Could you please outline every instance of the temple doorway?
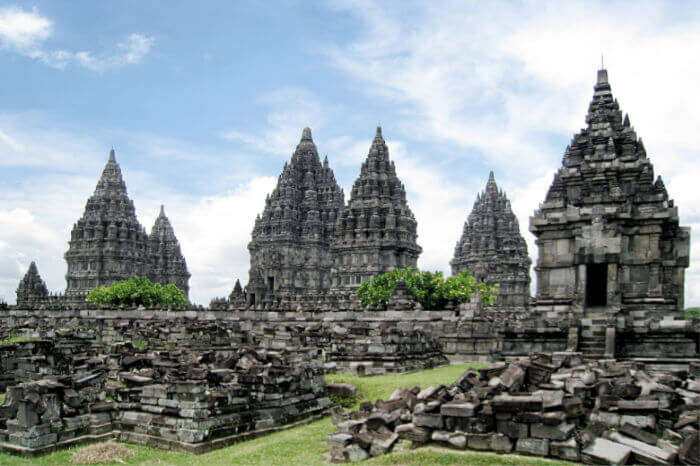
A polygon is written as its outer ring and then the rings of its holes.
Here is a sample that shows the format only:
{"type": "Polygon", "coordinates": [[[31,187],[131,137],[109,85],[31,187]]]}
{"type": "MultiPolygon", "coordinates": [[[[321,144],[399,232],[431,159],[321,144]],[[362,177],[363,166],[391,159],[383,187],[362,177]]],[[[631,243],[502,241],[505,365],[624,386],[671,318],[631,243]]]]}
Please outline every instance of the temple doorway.
{"type": "Polygon", "coordinates": [[[586,307],[603,307],[607,305],[607,290],[608,264],[587,264],[586,269],[586,307]]]}

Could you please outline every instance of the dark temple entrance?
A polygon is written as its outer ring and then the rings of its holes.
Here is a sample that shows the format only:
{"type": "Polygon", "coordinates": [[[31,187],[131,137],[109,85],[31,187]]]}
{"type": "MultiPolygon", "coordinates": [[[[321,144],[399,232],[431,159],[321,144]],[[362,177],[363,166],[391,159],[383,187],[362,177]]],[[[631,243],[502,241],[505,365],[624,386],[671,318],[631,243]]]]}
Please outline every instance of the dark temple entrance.
{"type": "Polygon", "coordinates": [[[607,286],[608,264],[587,264],[586,269],[586,307],[598,307],[607,305],[607,286]]]}

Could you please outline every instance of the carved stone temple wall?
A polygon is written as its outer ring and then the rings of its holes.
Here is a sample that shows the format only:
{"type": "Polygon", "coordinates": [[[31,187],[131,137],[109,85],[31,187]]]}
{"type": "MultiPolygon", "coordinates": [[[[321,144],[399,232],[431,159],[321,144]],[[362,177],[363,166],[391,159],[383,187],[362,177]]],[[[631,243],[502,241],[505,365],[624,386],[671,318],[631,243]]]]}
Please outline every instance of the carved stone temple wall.
{"type": "Polygon", "coordinates": [[[576,134],[564,154],[562,166],[556,174],[544,202],[530,220],[530,230],[537,238],[538,251],[537,274],[537,310],[567,309],[573,312],[592,333],[596,326],[606,327],[608,334],[646,326],[652,321],[683,316],[684,273],[689,264],[689,228],[679,226],[678,210],[668,193],[660,176],[656,178],[642,141],[636,134],[628,116],[624,116],[612,94],[606,70],[599,70],[586,120],[587,126],[576,134]]]}
{"type": "Polygon", "coordinates": [[[496,307],[503,308],[522,308],[528,306],[530,297],[530,281],[529,270],[531,263],[525,241],[520,233],[518,221],[511,208],[510,202],[504,193],[499,189],[491,172],[485,190],[477,196],[474,206],[465,223],[462,235],[456,246],[453,260],[451,262],[452,274],[457,275],[464,270],[469,270],[478,279],[490,285],[499,284],[496,307]]]}
{"type": "Polygon", "coordinates": [[[68,269],[66,275],[67,287],[65,295],[67,299],[80,301],[94,288],[100,285],[106,285],[135,276],[148,276],[164,283],[174,283],[187,293],[189,276],[185,261],[168,220],[162,211],[154,227],[153,236],[149,236],[137,219],[133,202],[128,196],[120,167],[115,159],[115,152],[111,149],[108,161],[92,196],[88,199],[83,215],[73,226],[68,250],[65,254],[68,269]]]}
{"type": "Polygon", "coordinates": [[[335,237],[331,245],[333,290],[338,291],[354,290],[364,281],[396,268],[415,267],[422,249],[417,243],[417,222],[406,201],[406,194],[404,186],[397,176],[394,162],[390,160],[388,148],[382,136],[381,127],[378,127],[368,155],[361,168],[361,172],[354,184],[348,204],[341,212],[336,222],[335,237]]]}

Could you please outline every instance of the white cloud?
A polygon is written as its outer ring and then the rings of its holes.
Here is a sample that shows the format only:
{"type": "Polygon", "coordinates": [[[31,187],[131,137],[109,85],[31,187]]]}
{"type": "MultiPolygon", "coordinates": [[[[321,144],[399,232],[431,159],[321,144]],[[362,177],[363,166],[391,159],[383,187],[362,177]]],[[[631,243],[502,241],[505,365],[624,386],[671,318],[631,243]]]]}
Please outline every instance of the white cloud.
{"type": "Polygon", "coordinates": [[[22,55],[41,62],[55,68],[62,69],[72,64],[79,65],[91,70],[100,72],[110,69],[138,63],[149,53],[154,43],[154,38],[143,34],[133,33],[126,37],[124,41],[117,44],[115,52],[96,55],[90,51],[53,50],[46,47],[45,42],[53,35],[53,22],[47,18],[39,14],[36,9],[26,11],[14,6],[0,9],[0,42],[4,47],[22,55]]]}
{"type": "Polygon", "coordinates": [[[38,45],[52,34],[52,22],[48,19],[39,15],[35,9],[31,11],[25,11],[15,6],[9,6],[4,8],[0,9],[0,43],[6,47],[12,47],[24,50],[32,48],[38,45]]]}
{"type": "Polygon", "coordinates": [[[269,109],[266,119],[267,123],[264,128],[258,131],[249,129],[243,130],[233,129],[222,133],[221,137],[226,140],[239,141],[256,151],[281,155],[287,159],[300,139],[302,127],[311,127],[314,132],[323,128],[327,122],[329,109],[327,105],[322,105],[313,93],[303,88],[287,87],[267,93],[259,99],[259,103],[269,109]]]}

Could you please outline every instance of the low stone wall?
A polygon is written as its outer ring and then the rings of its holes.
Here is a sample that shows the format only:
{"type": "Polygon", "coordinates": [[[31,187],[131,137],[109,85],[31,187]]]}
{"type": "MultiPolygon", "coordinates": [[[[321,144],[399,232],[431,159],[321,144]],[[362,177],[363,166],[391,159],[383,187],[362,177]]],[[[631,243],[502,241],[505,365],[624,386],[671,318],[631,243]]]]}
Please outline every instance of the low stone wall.
{"type": "MultiPolygon", "coordinates": [[[[485,310],[477,303],[468,303],[456,309],[435,311],[415,310],[358,311],[329,310],[292,312],[227,309],[168,310],[132,309],[10,309],[0,314],[0,337],[5,338],[14,333],[34,332],[38,329],[77,328],[95,331],[103,341],[141,341],[150,348],[177,348],[182,341],[198,341],[202,348],[211,348],[234,339],[240,343],[249,341],[255,334],[260,342],[268,327],[290,328],[306,334],[306,344],[322,347],[330,354],[335,327],[348,329],[360,325],[375,333],[394,329],[401,332],[421,331],[437,340],[444,355],[453,362],[500,360],[505,357],[525,356],[535,351],[549,351],[576,350],[580,325],[576,318],[556,306],[538,311],[508,311],[485,310]]],[[[650,320],[641,327],[620,317],[611,326],[617,329],[616,351],[619,356],[634,358],[665,355],[678,358],[698,358],[700,319],[693,321],[678,320],[667,316],[660,320],[650,320]]]]}

